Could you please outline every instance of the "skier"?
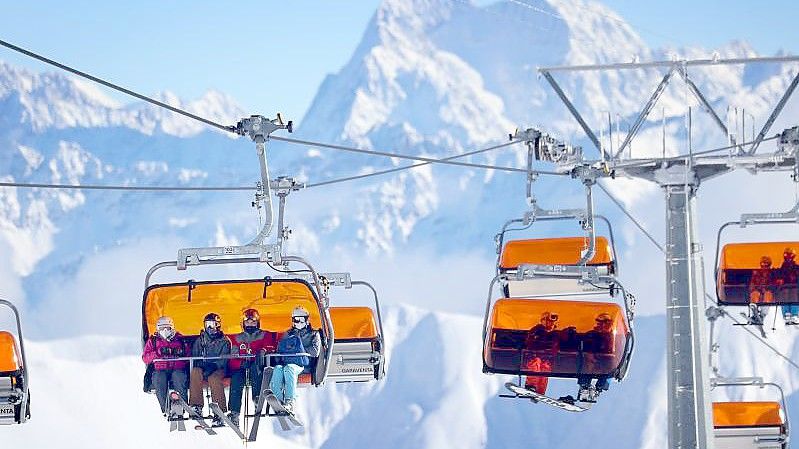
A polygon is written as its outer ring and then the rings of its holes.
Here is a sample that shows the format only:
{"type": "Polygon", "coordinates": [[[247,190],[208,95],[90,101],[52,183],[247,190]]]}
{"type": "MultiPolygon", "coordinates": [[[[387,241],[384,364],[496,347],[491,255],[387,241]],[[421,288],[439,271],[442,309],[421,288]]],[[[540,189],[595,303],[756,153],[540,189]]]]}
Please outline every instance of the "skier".
{"type": "MultiPolygon", "coordinates": [[[[147,366],[152,363],[154,370],[152,376],[152,381],[162,413],[166,414],[170,408],[167,399],[167,395],[170,388],[179,394],[185,401],[187,390],[187,373],[188,361],[171,361],[167,360],[187,356],[189,352],[188,344],[180,333],[176,332],[173,319],[167,316],[162,316],[157,321],[155,334],[148,339],[143,351],[142,359],[147,366]]],[[[178,417],[170,415],[170,419],[178,417]]]]}
{"type": "MultiPolygon", "coordinates": [[[[587,332],[584,337],[584,343],[583,350],[585,353],[587,365],[595,371],[607,371],[607,367],[603,367],[601,362],[602,355],[613,354],[613,338],[612,327],[613,321],[610,315],[606,313],[600,313],[595,319],[596,324],[593,329],[587,332]]],[[[580,375],[578,378],[578,384],[580,388],[578,394],[578,400],[586,402],[595,402],[598,394],[609,389],[610,384],[608,375],[597,375],[595,386],[591,386],[592,376],[588,375],[580,375]]]]}
{"type": "MultiPolygon", "coordinates": [[[[536,355],[527,360],[524,368],[528,371],[539,372],[551,372],[552,368],[552,361],[556,352],[559,350],[559,343],[560,337],[556,329],[559,316],[555,313],[547,312],[543,312],[539,323],[531,328],[527,336],[525,347],[528,351],[535,351],[536,355]]],[[[548,384],[548,378],[544,376],[527,376],[525,380],[525,388],[540,394],[545,394],[548,384]]]]}
{"type": "MultiPolygon", "coordinates": [[[[231,376],[229,406],[230,411],[228,416],[235,425],[239,425],[239,417],[241,408],[243,391],[247,376],[249,376],[253,400],[256,404],[261,391],[264,365],[261,358],[251,359],[232,359],[229,364],[229,369],[231,376]]],[[[254,355],[259,356],[265,353],[270,353],[276,351],[277,341],[276,333],[263,331],[260,327],[260,315],[256,309],[246,309],[243,314],[241,323],[242,327],[242,332],[232,337],[233,352],[242,355],[254,355]]]]}
{"type": "Polygon", "coordinates": [[[276,398],[280,400],[286,410],[293,414],[294,401],[296,396],[296,389],[298,378],[301,373],[311,373],[312,361],[319,356],[321,349],[321,338],[318,330],[312,329],[309,319],[309,312],[299,305],[292,310],[292,326],[281,338],[277,348],[279,354],[287,354],[306,353],[310,356],[282,356],[278,358],[271,380],[270,387],[276,398]]]}
{"type": "Polygon", "coordinates": [[[750,303],[758,304],[761,303],[774,303],[773,284],[772,261],[769,256],[762,256],[760,260],[760,268],[753,270],[749,285],[750,303]]]}
{"type": "MultiPolygon", "coordinates": [[[[783,255],[784,259],[782,264],[778,271],[776,283],[778,287],[777,292],[777,300],[781,302],[797,302],[797,280],[799,277],[799,268],[795,261],[796,254],[792,248],[788,247],[784,251],[783,255]]],[[[799,324],[799,306],[795,305],[784,305],[781,307],[785,322],[789,324],[799,324]]]]}
{"type": "MultiPolygon", "coordinates": [[[[190,387],[189,404],[198,415],[202,415],[203,403],[203,381],[207,379],[213,402],[218,404],[223,413],[227,411],[223,381],[225,376],[227,360],[220,358],[231,354],[231,341],[224,335],[220,316],[215,313],[209,313],[203,319],[204,326],[203,330],[194,342],[191,353],[193,357],[201,357],[205,359],[195,362],[190,375],[190,387]]],[[[211,426],[220,427],[224,425],[220,416],[214,416],[211,426]]]]}

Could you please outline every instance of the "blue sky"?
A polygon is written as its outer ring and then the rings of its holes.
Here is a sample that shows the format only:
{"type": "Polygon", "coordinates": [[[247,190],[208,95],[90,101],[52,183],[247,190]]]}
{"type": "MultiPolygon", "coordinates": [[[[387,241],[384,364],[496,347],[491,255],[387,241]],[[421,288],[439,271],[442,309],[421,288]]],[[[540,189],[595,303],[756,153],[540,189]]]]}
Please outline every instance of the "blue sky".
{"type": "MultiPolygon", "coordinates": [[[[15,2],[4,5],[0,20],[1,38],[148,94],[169,90],[187,98],[197,97],[210,88],[229,93],[248,111],[270,115],[280,110],[289,118],[299,122],[326,74],[335,72],[348,60],[380,0],[321,1],[317,0],[216,2],[204,1],[169,1],[106,2],[81,0],[70,2],[15,2]]],[[[762,54],[772,54],[782,49],[794,54],[799,53],[799,30],[794,23],[797,7],[792,0],[750,1],[694,0],[647,1],[637,0],[606,0],[606,4],[628,20],[651,46],[701,45],[711,49],[734,39],[749,41],[762,54]]],[[[0,60],[40,70],[42,65],[1,49],[0,60]]],[[[491,4],[496,0],[477,0],[478,5],[491,4]]]]}

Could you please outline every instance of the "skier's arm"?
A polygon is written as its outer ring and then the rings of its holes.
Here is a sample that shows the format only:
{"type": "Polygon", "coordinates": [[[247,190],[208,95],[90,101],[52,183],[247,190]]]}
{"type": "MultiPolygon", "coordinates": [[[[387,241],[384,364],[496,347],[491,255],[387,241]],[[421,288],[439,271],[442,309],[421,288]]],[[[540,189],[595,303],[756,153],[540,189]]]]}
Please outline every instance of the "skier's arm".
{"type": "Polygon", "coordinates": [[[143,351],[142,358],[143,362],[148,365],[153,362],[153,360],[157,358],[156,348],[155,347],[153,338],[148,338],[148,339],[143,351]]]}

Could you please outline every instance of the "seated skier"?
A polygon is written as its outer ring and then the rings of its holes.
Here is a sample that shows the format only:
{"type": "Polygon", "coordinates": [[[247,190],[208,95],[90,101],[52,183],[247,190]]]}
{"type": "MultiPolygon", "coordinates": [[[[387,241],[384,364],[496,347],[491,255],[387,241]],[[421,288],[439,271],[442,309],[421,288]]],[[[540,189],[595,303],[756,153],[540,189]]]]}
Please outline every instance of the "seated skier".
{"type": "Polygon", "coordinates": [[[248,376],[252,391],[253,402],[257,403],[261,392],[264,364],[261,355],[265,353],[270,353],[276,351],[277,341],[276,333],[263,331],[260,327],[260,313],[255,309],[248,309],[243,313],[242,322],[242,332],[232,337],[233,351],[239,355],[251,355],[260,356],[253,359],[232,359],[229,364],[229,369],[231,381],[230,385],[229,412],[228,416],[233,423],[238,425],[242,401],[243,390],[248,376]]]}
{"type": "MultiPolygon", "coordinates": [[[[212,401],[218,405],[223,412],[227,411],[224,386],[223,382],[228,360],[220,358],[231,354],[231,342],[222,331],[221,317],[215,313],[209,313],[203,318],[204,328],[193,344],[191,352],[193,357],[202,357],[206,359],[195,361],[190,374],[190,385],[189,404],[198,415],[202,416],[203,402],[203,381],[207,380],[211,393],[212,401]]],[[[212,426],[220,427],[225,424],[219,416],[214,416],[212,426]]]]}
{"type": "MultiPolygon", "coordinates": [[[[596,324],[593,329],[587,332],[583,338],[586,364],[595,371],[605,371],[607,367],[602,366],[601,360],[602,355],[612,354],[614,341],[613,338],[612,327],[613,321],[610,315],[606,313],[600,313],[595,319],[596,324]]],[[[596,376],[596,382],[594,386],[591,385],[592,379],[592,375],[582,375],[578,376],[578,383],[579,387],[578,400],[585,402],[595,402],[597,397],[601,392],[609,389],[610,383],[608,375],[602,374],[596,376]]]]}
{"type": "MultiPolygon", "coordinates": [[[[155,334],[148,339],[143,351],[142,359],[146,365],[153,364],[152,382],[162,413],[166,414],[170,411],[167,396],[170,389],[175,391],[185,400],[187,392],[187,361],[171,361],[167,360],[188,356],[189,352],[188,344],[180,333],[176,332],[173,320],[167,316],[162,316],[157,321],[155,334]]],[[[178,416],[170,414],[170,419],[178,416]]]]}
{"type": "Polygon", "coordinates": [[[271,391],[289,412],[293,413],[294,403],[296,395],[296,388],[299,375],[304,372],[309,373],[313,365],[312,361],[319,356],[321,349],[321,338],[318,330],[311,329],[308,310],[298,306],[292,312],[292,326],[280,339],[277,350],[279,354],[289,354],[306,353],[310,356],[282,356],[277,358],[270,384],[271,391]]]}
{"type": "MultiPolygon", "coordinates": [[[[545,312],[541,314],[540,322],[531,328],[528,332],[525,344],[525,349],[531,352],[532,356],[527,360],[524,368],[528,371],[548,373],[552,371],[552,363],[556,352],[558,351],[560,339],[557,329],[557,322],[559,318],[557,313],[545,312]]],[[[525,381],[525,388],[533,391],[539,394],[545,394],[548,384],[548,377],[542,376],[535,376],[527,375],[525,381]]]]}

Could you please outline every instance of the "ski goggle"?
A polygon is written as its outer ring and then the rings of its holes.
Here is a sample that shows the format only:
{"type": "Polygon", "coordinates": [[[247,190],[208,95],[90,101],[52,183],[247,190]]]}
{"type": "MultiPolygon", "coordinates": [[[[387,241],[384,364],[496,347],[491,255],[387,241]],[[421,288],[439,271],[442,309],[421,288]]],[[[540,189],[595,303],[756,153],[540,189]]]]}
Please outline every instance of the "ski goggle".
{"type": "Polygon", "coordinates": [[[256,325],[258,324],[258,320],[249,318],[247,318],[242,322],[246,325],[256,325]]]}
{"type": "Polygon", "coordinates": [[[211,330],[219,330],[221,327],[220,323],[216,321],[205,321],[204,324],[205,328],[211,330]]]}
{"type": "Polygon", "coordinates": [[[295,316],[297,317],[292,317],[292,321],[295,323],[302,323],[307,321],[307,317],[301,316],[295,316]]]}

